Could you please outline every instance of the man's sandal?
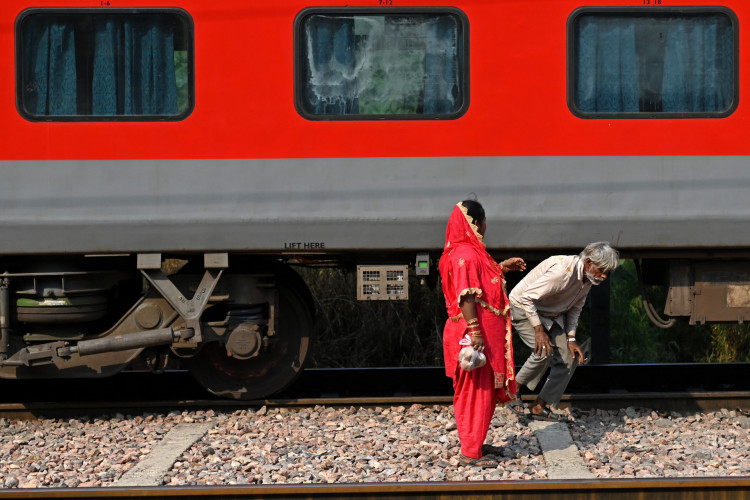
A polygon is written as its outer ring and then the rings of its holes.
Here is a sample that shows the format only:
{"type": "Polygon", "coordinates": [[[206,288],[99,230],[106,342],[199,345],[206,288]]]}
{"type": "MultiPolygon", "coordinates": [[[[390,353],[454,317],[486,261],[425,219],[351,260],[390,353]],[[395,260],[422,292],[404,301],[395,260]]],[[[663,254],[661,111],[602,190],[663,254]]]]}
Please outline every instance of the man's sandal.
{"type": "Polygon", "coordinates": [[[458,458],[459,464],[462,466],[469,466],[478,467],[484,469],[496,468],[500,465],[498,462],[486,456],[483,456],[480,458],[473,459],[460,454],[458,458]]]}
{"type": "Polygon", "coordinates": [[[526,418],[526,415],[524,410],[525,408],[522,402],[519,401],[519,402],[507,404],[510,411],[520,418],[526,418]]]}
{"type": "Polygon", "coordinates": [[[532,410],[530,414],[532,419],[540,421],[548,421],[553,422],[568,423],[569,421],[565,416],[553,412],[547,407],[542,407],[541,414],[535,414],[532,410]]]}

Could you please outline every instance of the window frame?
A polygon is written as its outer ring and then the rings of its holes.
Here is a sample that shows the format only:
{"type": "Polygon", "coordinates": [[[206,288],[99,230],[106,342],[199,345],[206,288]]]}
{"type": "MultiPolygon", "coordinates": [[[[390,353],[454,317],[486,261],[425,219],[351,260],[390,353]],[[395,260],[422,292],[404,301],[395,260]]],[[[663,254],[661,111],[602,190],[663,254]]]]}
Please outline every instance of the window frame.
{"type": "Polygon", "coordinates": [[[739,105],[739,24],[737,16],[731,9],[722,6],[672,7],[655,6],[653,7],[582,7],[575,10],[568,16],[566,31],[566,39],[567,105],[572,114],[582,119],[664,119],[687,118],[724,118],[732,115],[739,105]],[[729,19],[732,29],[733,57],[733,69],[732,82],[733,86],[732,101],[730,105],[726,110],[719,112],[710,111],[700,112],[655,112],[651,111],[637,112],[594,112],[584,111],[577,107],[575,99],[576,89],[577,66],[575,62],[576,42],[575,37],[575,27],[578,19],[582,14],[632,14],[636,15],[662,13],[667,15],[672,14],[717,14],[724,15],[729,19]]]}
{"type": "Polygon", "coordinates": [[[75,8],[35,7],[24,10],[17,16],[14,27],[15,51],[15,64],[16,108],[19,114],[25,119],[32,122],[137,122],[182,121],[192,114],[195,106],[195,48],[194,44],[195,34],[194,22],[189,13],[183,9],[175,7],[155,8],[124,8],[110,7],[88,8],[75,8]],[[162,14],[173,15],[179,18],[186,29],[184,34],[186,38],[187,60],[187,72],[188,100],[186,109],[180,113],[172,115],[135,114],[123,115],[37,115],[27,112],[23,105],[23,63],[24,59],[23,30],[23,24],[28,17],[37,14],[58,15],[79,15],[156,14],[162,14]]]}
{"type": "Polygon", "coordinates": [[[470,73],[469,46],[469,20],[465,13],[456,7],[384,7],[377,8],[369,7],[312,7],[301,10],[295,18],[293,26],[293,59],[294,69],[293,82],[294,105],[298,114],[307,120],[316,121],[391,121],[414,120],[454,120],[459,118],[467,112],[470,104],[470,88],[469,77],[470,73]],[[456,16],[460,26],[463,49],[458,55],[462,58],[461,76],[462,80],[460,85],[463,101],[461,105],[454,113],[446,114],[392,114],[388,115],[374,114],[338,115],[318,115],[307,112],[303,104],[306,79],[302,49],[302,45],[304,38],[304,23],[307,18],[314,15],[340,15],[344,16],[389,15],[408,15],[410,14],[447,14],[456,16]]]}

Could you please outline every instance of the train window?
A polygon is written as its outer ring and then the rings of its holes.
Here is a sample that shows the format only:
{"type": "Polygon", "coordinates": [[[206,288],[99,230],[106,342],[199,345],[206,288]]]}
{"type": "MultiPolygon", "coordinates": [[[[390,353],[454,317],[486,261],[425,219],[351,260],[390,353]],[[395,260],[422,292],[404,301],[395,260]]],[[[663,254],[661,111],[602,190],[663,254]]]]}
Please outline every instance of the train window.
{"type": "Polygon", "coordinates": [[[22,13],[16,22],[17,72],[17,106],[22,116],[35,121],[142,121],[183,119],[191,112],[194,100],[193,83],[192,22],[185,11],[178,9],[108,9],[30,9],[22,13]]]}
{"type": "Polygon", "coordinates": [[[295,105],[302,116],[312,120],[383,119],[452,119],[463,115],[468,105],[468,24],[462,12],[451,8],[417,10],[396,8],[386,11],[363,8],[337,9],[306,9],[298,15],[295,24],[295,105]]]}
{"type": "Polygon", "coordinates": [[[603,8],[598,9],[582,8],[570,15],[568,25],[568,104],[576,115],[586,118],[606,117],[617,118],[639,117],[658,118],[703,117],[723,117],[732,113],[738,104],[738,34],[736,16],[726,8],[661,8],[603,8]]]}

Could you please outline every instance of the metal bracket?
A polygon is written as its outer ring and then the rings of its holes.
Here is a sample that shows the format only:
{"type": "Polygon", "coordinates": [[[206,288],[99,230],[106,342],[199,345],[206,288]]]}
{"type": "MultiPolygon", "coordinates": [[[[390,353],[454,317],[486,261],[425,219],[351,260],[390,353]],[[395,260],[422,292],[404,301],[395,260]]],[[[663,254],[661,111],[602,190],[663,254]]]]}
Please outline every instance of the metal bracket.
{"type": "Polygon", "coordinates": [[[18,351],[11,357],[0,362],[0,366],[35,366],[52,364],[54,359],[58,357],[58,350],[66,348],[69,343],[65,341],[58,341],[37,345],[29,346],[18,351]]]}
{"type": "Polygon", "coordinates": [[[144,276],[185,321],[186,328],[194,332],[191,336],[184,338],[199,343],[202,339],[199,320],[224,270],[228,265],[228,254],[204,254],[205,273],[192,299],[185,298],[161,269],[161,254],[139,254],[137,266],[144,276]]]}

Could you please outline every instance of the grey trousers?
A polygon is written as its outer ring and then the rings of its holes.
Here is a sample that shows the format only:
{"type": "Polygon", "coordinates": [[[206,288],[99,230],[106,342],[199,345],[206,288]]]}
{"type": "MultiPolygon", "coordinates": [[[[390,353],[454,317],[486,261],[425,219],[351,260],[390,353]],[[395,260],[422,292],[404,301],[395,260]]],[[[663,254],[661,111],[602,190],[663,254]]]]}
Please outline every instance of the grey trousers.
{"type": "MultiPolygon", "coordinates": [[[[577,360],[572,356],[567,344],[567,334],[555,323],[547,333],[553,346],[553,353],[542,359],[532,352],[516,375],[517,384],[525,385],[532,390],[536,388],[548,368],[550,369],[550,373],[543,387],[539,393],[539,397],[551,406],[558,404],[578,364],[577,360]]],[[[535,345],[535,331],[523,310],[511,305],[512,325],[513,329],[526,345],[533,349],[535,345]]]]}

